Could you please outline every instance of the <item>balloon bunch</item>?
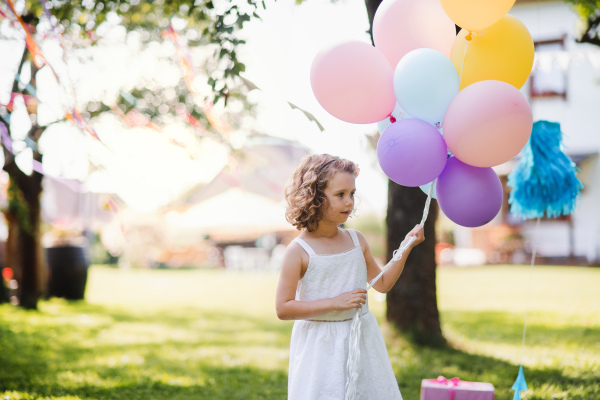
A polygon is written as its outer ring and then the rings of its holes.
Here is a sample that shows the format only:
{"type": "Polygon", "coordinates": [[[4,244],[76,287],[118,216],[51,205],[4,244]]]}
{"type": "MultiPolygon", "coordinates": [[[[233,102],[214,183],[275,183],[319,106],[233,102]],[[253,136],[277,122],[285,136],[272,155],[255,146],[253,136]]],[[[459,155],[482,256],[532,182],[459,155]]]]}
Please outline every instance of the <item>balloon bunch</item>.
{"type": "Polygon", "coordinates": [[[376,12],[373,23],[373,46],[359,41],[348,41],[324,48],[316,55],[311,68],[311,85],[318,102],[333,116],[350,123],[377,123],[381,134],[377,149],[379,164],[386,175],[397,184],[413,187],[420,186],[425,191],[437,179],[435,195],[443,212],[455,223],[468,227],[482,226],[492,220],[501,208],[503,197],[502,185],[492,167],[508,161],[518,154],[527,143],[532,130],[533,118],[529,104],[519,90],[531,72],[534,54],[533,41],[526,27],[516,18],[506,14],[516,0],[383,0],[376,12]],[[455,35],[455,23],[463,29],[455,35]]]}

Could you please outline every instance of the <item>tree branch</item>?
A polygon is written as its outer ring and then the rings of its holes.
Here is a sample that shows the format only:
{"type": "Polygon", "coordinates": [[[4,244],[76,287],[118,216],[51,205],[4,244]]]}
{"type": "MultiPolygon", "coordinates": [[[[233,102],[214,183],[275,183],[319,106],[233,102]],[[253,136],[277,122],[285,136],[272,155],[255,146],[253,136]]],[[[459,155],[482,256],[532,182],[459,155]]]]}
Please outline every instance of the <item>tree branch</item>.
{"type": "Polygon", "coordinates": [[[576,42],[581,43],[587,43],[595,45],[600,47],[600,38],[598,34],[598,29],[600,25],[600,15],[590,15],[587,22],[587,28],[581,38],[576,40],[576,42]]]}
{"type": "MultiPolygon", "coordinates": [[[[2,142],[2,147],[4,152],[5,160],[3,169],[8,173],[11,178],[15,180],[18,186],[21,187],[26,184],[27,175],[21,171],[17,165],[16,166],[15,158],[12,152],[10,152],[6,146],[3,140],[2,142]]],[[[10,138],[10,126],[2,116],[0,116],[0,121],[6,128],[10,138]]]]}
{"type": "Polygon", "coordinates": [[[27,46],[25,46],[19,65],[17,69],[17,72],[14,79],[13,84],[11,91],[11,93],[17,93],[19,90],[18,86],[19,82],[18,76],[20,76],[20,73],[27,58],[28,50],[27,46]]]}

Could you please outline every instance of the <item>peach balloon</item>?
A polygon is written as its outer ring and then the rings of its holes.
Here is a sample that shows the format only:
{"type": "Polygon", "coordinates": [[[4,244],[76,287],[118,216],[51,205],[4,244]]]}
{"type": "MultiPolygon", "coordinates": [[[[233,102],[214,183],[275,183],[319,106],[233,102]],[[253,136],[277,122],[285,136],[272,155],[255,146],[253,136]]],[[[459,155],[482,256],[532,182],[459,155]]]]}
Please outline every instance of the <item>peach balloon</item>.
{"type": "Polygon", "coordinates": [[[383,55],[374,47],[366,43],[358,41],[348,41],[322,49],[315,57],[312,64],[310,75],[312,89],[319,103],[332,115],[346,122],[362,124],[378,122],[390,115],[396,103],[393,87],[393,70],[383,55]]]}
{"type": "Polygon", "coordinates": [[[449,57],[456,32],[454,24],[443,10],[438,0],[383,0],[375,13],[373,24],[373,38],[375,45],[386,57],[394,69],[402,57],[409,52],[418,48],[430,48],[440,51],[449,57]]]}
{"type": "Polygon", "coordinates": [[[501,19],[512,7],[516,0],[440,0],[441,5],[448,16],[461,28],[470,31],[480,31],[492,25],[501,19]]]}
{"type": "Polygon", "coordinates": [[[531,72],[534,58],[534,43],[528,30],[522,22],[513,16],[505,15],[500,21],[488,28],[480,35],[472,37],[471,41],[466,40],[467,30],[461,30],[455,39],[450,57],[460,76],[460,89],[464,88],[473,83],[484,80],[498,80],[509,83],[518,89],[523,86],[531,72]]]}
{"type": "Polygon", "coordinates": [[[504,82],[489,80],[475,83],[462,90],[449,105],[443,121],[444,138],[450,151],[461,161],[474,167],[489,167],[498,165],[508,161],[518,154],[526,144],[531,134],[533,123],[533,117],[529,104],[521,92],[511,85],[504,82]]]}

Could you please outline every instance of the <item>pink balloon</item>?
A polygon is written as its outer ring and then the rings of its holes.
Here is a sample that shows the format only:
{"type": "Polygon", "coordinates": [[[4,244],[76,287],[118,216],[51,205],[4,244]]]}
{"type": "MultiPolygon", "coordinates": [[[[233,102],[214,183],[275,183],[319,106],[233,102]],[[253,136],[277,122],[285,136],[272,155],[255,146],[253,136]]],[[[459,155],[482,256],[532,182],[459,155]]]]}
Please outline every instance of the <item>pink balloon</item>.
{"type": "Polygon", "coordinates": [[[322,49],[316,56],[311,66],[311,85],[318,102],[332,115],[344,121],[354,123],[375,123],[387,117],[393,110],[396,103],[393,87],[393,70],[383,55],[374,47],[366,43],[357,41],[349,41],[322,49]]]}
{"type": "Polygon", "coordinates": [[[375,45],[386,57],[394,69],[402,57],[409,52],[418,48],[430,48],[440,51],[449,57],[456,34],[454,22],[447,16],[438,0],[383,0],[375,13],[373,24],[373,37],[375,45]]]}
{"type": "Polygon", "coordinates": [[[531,134],[533,123],[533,117],[529,104],[521,92],[510,84],[499,81],[488,80],[477,82],[464,88],[451,102],[446,112],[443,122],[443,131],[446,142],[450,151],[463,162],[476,167],[489,167],[498,165],[510,160],[520,152],[527,143],[531,134]]]}

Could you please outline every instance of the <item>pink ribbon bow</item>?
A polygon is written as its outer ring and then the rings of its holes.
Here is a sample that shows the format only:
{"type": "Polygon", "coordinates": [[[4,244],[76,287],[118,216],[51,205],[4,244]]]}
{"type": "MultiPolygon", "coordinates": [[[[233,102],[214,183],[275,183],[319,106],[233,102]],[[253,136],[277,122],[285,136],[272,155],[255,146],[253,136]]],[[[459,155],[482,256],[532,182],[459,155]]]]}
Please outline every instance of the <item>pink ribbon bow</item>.
{"type": "Polygon", "coordinates": [[[455,395],[454,392],[454,387],[459,386],[460,382],[461,382],[459,378],[457,377],[451,378],[453,379],[448,379],[442,376],[438,376],[436,382],[447,385],[449,388],[449,400],[454,400],[455,395]]]}

